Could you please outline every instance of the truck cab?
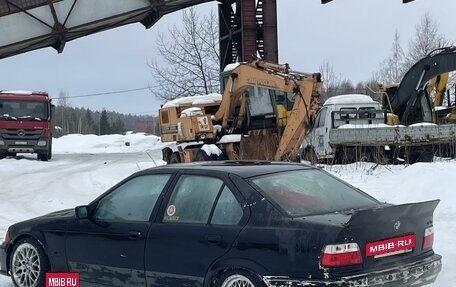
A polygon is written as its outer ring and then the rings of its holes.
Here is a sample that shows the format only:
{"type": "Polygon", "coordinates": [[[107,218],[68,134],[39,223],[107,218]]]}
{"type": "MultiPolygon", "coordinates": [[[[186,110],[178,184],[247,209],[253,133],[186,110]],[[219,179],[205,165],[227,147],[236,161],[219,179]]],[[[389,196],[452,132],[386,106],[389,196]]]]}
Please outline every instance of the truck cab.
{"type": "Polygon", "coordinates": [[[336,96],[329,98],[317,112],[312,128],[305,138],[303,143],[301,152],[312,153],[319,159],[330,159],[335,158],[336,148],[331,145],[330,134],[331,130],[335,129],[354,128],[367,128],[385,124],[385,114],[381,107],[380,103],[375,101],[370,97],[366,95],[354,94],[336,96]]]}
{"type": "Polygon", "coordinates": [[[36,153],[39,160],[48,161],[52,156],[52,133],[51,114],[52,106],[51,101],[47,93],[43,92],[15,91],[0,91],[0,159],[10,156],[15,156],[19,153],[36,153]]]}

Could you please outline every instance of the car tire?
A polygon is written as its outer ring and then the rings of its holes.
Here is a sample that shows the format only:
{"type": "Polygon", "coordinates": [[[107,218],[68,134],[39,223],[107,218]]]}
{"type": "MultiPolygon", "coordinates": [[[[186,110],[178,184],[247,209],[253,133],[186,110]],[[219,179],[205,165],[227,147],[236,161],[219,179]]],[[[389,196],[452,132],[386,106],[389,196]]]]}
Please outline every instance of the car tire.
{"type": "Polygon", "coordinates": [[[172,164],[181,163],[181,159],[179,153],[180,152],[173,152],[170,157],[170,159],[169,163],[172,164]]]}
{"type": "Polygon", "coordinates": [[[40,287],[45,286],[46,274],[50,269],[50,265],[49,260],[41,245],[37,241],[30,238],[23,238],[14,247],[10,257],[10,271],[12,280],[15,287],[40,287]]]}
{"type": "Polygon", "coordinates": [[[249,272],[244,271],[240,270],[234,270],[222,274],[215,282],[215,287],[266,287],[265,283],[260,279],[260,277],[249,272]]]}
{"type": "Polygon", "coordinates": [[[7,154],[5,153],[0,153],[0,159],[2,159],[6,158],[7,154]]]}

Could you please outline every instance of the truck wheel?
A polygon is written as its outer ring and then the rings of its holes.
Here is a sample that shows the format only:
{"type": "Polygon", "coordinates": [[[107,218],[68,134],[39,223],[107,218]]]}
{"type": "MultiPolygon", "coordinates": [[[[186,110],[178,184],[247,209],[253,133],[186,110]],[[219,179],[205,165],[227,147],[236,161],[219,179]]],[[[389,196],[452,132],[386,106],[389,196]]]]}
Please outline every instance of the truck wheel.
{"type": "Polygon", "coordinates": [[[181,159],[179,153],[180,152],[173,152],[170,157],[170,162],[168,163],[172,164],[181,163],[181,159]]]}
{"type": "Polygon", "coordinates": [[[48,152],[47,156],[48,160],[52,159],[52,143],[51,145],[50,143],[48,152]]]}
{"type": "Polygon", "coordinates": [[[38,160],[43,161],[48,161],[48,154],[46,153],[42,154],[38,154],[37,156],[38,160]]]}

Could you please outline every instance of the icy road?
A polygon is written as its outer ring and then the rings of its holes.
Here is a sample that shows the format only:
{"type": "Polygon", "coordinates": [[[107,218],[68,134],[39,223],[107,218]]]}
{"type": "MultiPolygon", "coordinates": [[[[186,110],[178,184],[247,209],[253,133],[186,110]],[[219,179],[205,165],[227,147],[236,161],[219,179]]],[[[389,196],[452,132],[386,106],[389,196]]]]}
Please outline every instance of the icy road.
{"type": "MultiPolygon", "coordinates": [[[[8,158],[0,161],[0,241],[2,241],[8,226],[16,222],[58,210],[85,204],[125,177],[138,170],[164,164],[161,160],[161,148],[163,144],[154,136],[135,135],[119,136],[85,136],[73,135],[54,140],[54,158],[48,162],[38,162],[33,155],[24,155],[17,158],[8,158]],[[129,142],[131,146],[126,146],[124,142],[129,142]]],[[[456,278],[456,189],[453,180],[456,175],[456,161],[440,161],[427,164],[416,164],[409,166],[377,166],[373,164],[363,163],[341,166],[324,166],[325,169],[383,201],[394,203],[403,203],[437,199],[441,200],[434,217],[435,237],[434,250],[443,256],[443,269],[434,286],[453,286],[456,278]]],[[[13,287],[10,278],[0,275],[0,287],[13,287]]]]}

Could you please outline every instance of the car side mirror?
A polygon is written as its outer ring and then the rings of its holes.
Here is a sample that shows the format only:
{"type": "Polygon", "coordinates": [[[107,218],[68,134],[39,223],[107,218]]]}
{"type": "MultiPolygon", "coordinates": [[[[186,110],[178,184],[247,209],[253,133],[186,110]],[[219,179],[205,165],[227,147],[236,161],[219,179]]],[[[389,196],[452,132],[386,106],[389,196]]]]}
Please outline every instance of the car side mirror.
{"type": "Polygon", "coordinates": [[[75,208],[75,214],[78,219],[87,219],[89,216],[89,211],[88,206],[79,206],[75,208]]]}

